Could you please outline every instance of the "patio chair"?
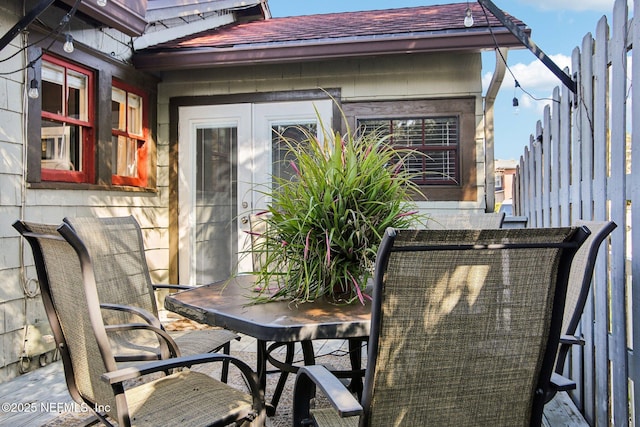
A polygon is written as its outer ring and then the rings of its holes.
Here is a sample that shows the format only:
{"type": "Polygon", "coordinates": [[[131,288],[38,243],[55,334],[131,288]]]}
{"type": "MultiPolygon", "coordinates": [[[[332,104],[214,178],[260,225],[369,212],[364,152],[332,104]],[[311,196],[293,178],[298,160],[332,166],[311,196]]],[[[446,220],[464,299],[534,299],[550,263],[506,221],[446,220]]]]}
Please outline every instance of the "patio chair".
{"type": "MultiPolygon", "coordinates": [[[[113,309],[103,312],[106,323],[123,323],[140,322],[144,312],[151,313],[153,319],[159,318],[155,293],[155,289],[188,289],[192,287],[183,285],[152,284],[149,272],[140,225],[133,216],[125,217],[68,217],[64,220],[80,238],[91,256],[100,300],[103,305],[109,304],[113,309]],[[132,307],[141,308],[141,312],[132,313],[132,307]],[[123,306],[129,307],[126,311],[115,309],[123,306]]],[[[226,354],[230,354],[230,341],[240,338],[237,334],[229,330],[217,328],[182,331],[168,331],[183,355],[197,354],[220,351],[226,354]]],[[[152,360],[159,358],[159,350],[156,337],[149,333],[128,331],[110,334],[117,361],[124,362],[152,360]]],[[[227,382],[228,366],[225,362],[221,375],[222,382],[227,382]]]]}
{"type": "Polygon", "coordinates": [[[502,228],[505,216],[504,212],[498,213],[495,212],[491,213],[468,213],[430,214],[426,222],[426,229],[491,229],[502,228]]]}
{"type": "Polygon", "coordinates": [[[257,376],[247,364],[231,356],[217,353],[168,358],[119,369],[112,351],[107,334],[111,331],[142,329],[153,331],[174,355],[178,352],[176,344],[165,331],[148,323],[105,325],[101,311],[109,308],[100,305],[91,258],[82,242],[67,224],[62,224],[56,232],[56,226],[28,223],[17,221],[13,225],[29,243],[32,249],[44,305],[63,363],[69,393],[76,402],[84,404],[106,425],[112,426],[115,419],[119,426],[222,425],[244,420],[256,426],[264,425],[265,419],[263,395],[257,383],[257,376]],[[186,369],[198,364],[227,361],[237,367],[244,377],[251,394],[233,388],[205,374],[186,369]],[[150,374],[156,375],[145,382],[141,379],[150,374]]]}
{"type": "Polygon", "coordinates": [[[568,276],[572,256],[589,232],[583,228],[546,228],[540,229],[450,230],[387,230],[377,254],[367,369],[362,400],[358,401],[344,389],[339,381],[321,366],[302,367],[298,372],[294,389],[294,425],[407,426],[505,426],[528,425],[539,427],[541,423],[545,391],[549,388],[560,332],[568,276]],[[315,396],[316,386],[327,396],[331,407],[309,410],[309,400],[315,396]]]}
{"type": "Polygon", "coordinates": [[[591,233],[587,239],[577,252],[573,260],[569,277],[562,327],[562,333],[552,381],[553,387],[547,397],[547,401],[551,400],[557,391],[568,391],[576,388],[576,382],[562,375],[569,350],[577,345],[584,345],[584,340],[575,334],[580,322],[590,289],[596,261],[601,244],[617,226],[614,221],[591,221],[577,220],[574,225],[587,227],[591,233]]]}

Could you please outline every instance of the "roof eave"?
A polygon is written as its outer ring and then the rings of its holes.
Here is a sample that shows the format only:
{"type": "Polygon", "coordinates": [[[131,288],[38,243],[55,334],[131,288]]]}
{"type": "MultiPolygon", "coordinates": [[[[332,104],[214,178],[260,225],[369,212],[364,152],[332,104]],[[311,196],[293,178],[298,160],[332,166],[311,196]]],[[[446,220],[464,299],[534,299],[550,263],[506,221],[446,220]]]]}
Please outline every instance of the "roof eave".
{"type": "MultiPolygon", "coordinates": [[[[130,36],[140,36],[145,30],[147,23],[145,16],[147,5],[147,0],[113,0],[108,2],[106,6],[98,6],[95,2],[81,1],[78,6],[78,10],[100,23],[112,28],[116,29],[130,36]]],[[[75,0],[60,0],[72,7],[78,2],[75,0]]]]}
{"type": "Polygon", "coordinates": [[[494,29],[492,33],[488,31],[458,32],[444,34],[440,33],[407,37],[369,38],[361,40],[344,40],[286,43],[280,43],[264,46],[240,46],[221,48],[187,48],[160,50],[151,49],[134,54],[133,61],[137,69],[149,71],[162,71],[246,65],[303,62],[354,57],[450,51],[479,51],[496,48],[496,42],[500,47],[513,48],[523,48],[522,44],[506,29],[494,29]]]}

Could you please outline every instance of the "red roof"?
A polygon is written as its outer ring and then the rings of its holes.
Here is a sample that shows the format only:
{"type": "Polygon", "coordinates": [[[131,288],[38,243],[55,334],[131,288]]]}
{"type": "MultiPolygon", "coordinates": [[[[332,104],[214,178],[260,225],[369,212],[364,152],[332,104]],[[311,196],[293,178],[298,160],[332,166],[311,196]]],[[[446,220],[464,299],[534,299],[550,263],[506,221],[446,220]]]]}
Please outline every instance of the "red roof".
{"type": "MultiPolygon", "coordinates": [[[[467,3],[450,4],[394,9],[296,16],[248,22],[216,28],[201,33],[153,47],[170,47],[177,48],[200,47],[222,47],[332,39],[341,39],[376,36],[391,36],[461,30],[468,30],[463,24],[467,3]]],[[[470,4],[475,19],[474,28],[487,28],[487,22],[480,5],[476,3],[470,4]]],[[[488,12],[490,26],[503,26],[500,22],[488,12]]],[[[519,20],[517,24],[524,25],[519,20]]]]}
{"type": "MultiPolygon", "coordinates": [[[[492,49],[497,41],[501,47],[522,47],[520,43],[488,10],[486,14],[478,3],[459,3],[406,8],[286,17],[238,23],[216,28],[144,49],[133,55],[136,68],[153,70],[196,68],[255,63],[269,63],[329,59],[333,58],[420,52],[492,49]],[[474,25],[468,28],[463,25],[467,4],[473,9],[474,25]]],[[[523,22],[511,17],[516,25],[526,32],[530,32],[523,22]]]]}

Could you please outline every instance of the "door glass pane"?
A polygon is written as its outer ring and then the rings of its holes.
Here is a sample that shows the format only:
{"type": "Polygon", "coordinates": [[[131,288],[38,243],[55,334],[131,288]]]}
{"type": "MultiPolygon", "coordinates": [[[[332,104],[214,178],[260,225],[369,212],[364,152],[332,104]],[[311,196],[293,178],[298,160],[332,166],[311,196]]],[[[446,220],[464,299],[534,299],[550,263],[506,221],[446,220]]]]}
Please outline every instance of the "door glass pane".
{"type": "Polygon", "coordinates": [[[196,130],[196,226],[196,284],[204,284],[226,279],[232,275],[237,258],[237,241],[235,231],[237,226],[236,163],[237,127],[203,127],[196,130]]]}
{"type": "MultiPolygon", "coordinates": [[[[307,134],[302,130],[305,129],[311,135],[317,135],[317,122],[311,123],[294,123],[272,125],[272,153],[273,159],[272,176],[288,180],[295,178],[296,174],[291,162],[294,158],[286,141],[290,143],[300,143],[307,139],[307,134]]],[[[274,181],[273,186],[277,184],[274,181]]]]}

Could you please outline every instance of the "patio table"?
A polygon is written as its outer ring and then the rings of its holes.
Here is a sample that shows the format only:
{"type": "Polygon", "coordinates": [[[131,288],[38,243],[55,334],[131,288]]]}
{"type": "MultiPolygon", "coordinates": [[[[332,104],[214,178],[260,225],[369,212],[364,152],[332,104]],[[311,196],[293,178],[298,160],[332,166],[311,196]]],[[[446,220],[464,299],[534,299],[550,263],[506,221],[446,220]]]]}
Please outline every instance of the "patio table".
{"type": "MultiPolygon", "coordinates": [[[[338,372],[338,376],[351,378],[351,390],[360,394],[362,387],[362,376],[360,347],[362,342],[367,339],[370,329],[370,302],[338,305],[325,301],[297,304],[287,301],[275,301],[258,304],[253,303],[252,296],[256,296],[255,290],[255,275],[242,275],[230,279],[171,294],[165,298],[165,308],[200,323],[222,327],[256,338],[257,342],[257,371],[262,389],[266,388],[267,361],[285,372],[295,372],[297,369],[289,358],[283,362],[276,359],[269,354],[282,345],[292,346],[297,342],[301,343],[305,365],[315,364],[311,341],[321,339],[347,339],[349,342],[352,371],[338,372]],[[267,348],[267,342],[273,343],[267,348]]],[[[270,412],[275,411],[287,375],[282,375],[272,398],[270,412]]]]}

